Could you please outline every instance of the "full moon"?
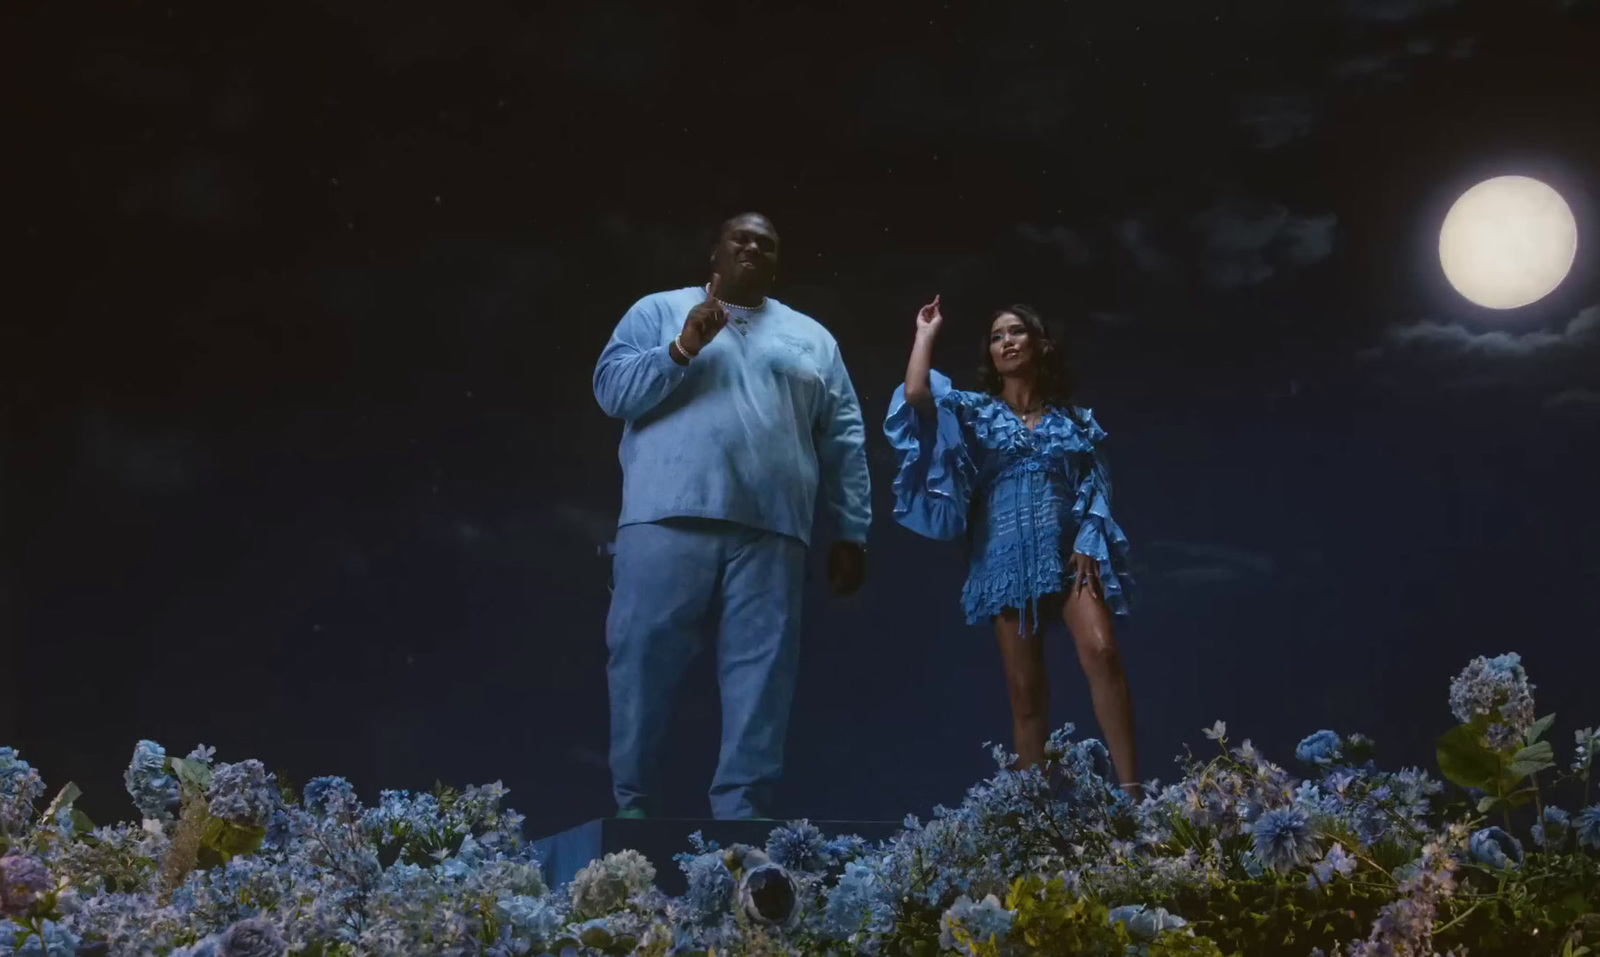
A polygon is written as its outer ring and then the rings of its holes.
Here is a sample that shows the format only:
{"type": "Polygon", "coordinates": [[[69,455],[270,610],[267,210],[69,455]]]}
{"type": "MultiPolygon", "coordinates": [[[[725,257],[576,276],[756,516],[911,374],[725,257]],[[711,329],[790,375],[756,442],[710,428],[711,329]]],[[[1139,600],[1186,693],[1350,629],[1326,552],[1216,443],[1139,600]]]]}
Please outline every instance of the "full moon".
{"type": "Polygon", "coordinates": [[[1526,306],[1550,294],[1568,274],[1575,259],[1578,239],[1575,217],[1567,203],[1552,187],[1529,177],[1510,175],[1485,180],[1465,192],[1448,211],[1440,231],[1439,257],[1448,282],[1466,299],[1485,308],[1504,310],[1526,306]]]}

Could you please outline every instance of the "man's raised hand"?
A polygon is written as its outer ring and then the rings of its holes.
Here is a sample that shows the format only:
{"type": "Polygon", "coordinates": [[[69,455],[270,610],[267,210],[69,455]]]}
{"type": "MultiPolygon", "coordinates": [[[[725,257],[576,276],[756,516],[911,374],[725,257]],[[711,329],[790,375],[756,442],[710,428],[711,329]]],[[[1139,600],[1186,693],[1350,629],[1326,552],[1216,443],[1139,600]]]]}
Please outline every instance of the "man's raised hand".
{"type": "Polygon", "coordinates": [[[682,350],[691,358],[698,354],[721,330],[727,324],[728,316],[718,300],[721,280],[720,274],[713,273],[706,299],[691,309],[686,319],[678,340],[682,350]]]}

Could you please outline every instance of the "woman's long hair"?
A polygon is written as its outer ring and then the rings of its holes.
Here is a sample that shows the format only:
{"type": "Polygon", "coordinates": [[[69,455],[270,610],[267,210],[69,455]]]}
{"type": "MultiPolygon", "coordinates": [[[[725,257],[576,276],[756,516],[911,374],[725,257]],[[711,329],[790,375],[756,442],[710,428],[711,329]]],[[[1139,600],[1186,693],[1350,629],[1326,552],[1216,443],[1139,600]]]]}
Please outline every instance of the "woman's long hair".
{"type": "Polygon", "coordinates": [[[979,377],[981,388],[990,395],[1000,396],[1003,385],[1002,378],[995,367],[991,347],[991,340],[994,321],[1004,314],[1016,315],[1028,331],[1034,354],[1033,366],[1036,377],[1036,387],[1043,402],[1063,412],[1076,421],[1077,417],[1072,401],[1076,383],[1066,360],[1063,336],[1048,325],[1031,306],[1016,304],[996,311],[985,327],[979,377]]]}

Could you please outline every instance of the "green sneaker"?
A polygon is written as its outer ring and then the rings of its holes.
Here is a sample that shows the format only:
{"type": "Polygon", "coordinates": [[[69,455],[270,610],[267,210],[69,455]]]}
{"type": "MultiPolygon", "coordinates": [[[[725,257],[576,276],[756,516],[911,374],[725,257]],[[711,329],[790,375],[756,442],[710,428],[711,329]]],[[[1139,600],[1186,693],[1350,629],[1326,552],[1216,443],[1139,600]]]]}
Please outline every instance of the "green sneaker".
{"type": "Polygon", "coordinates": [[[615,813],[615,818],[620,819],[643,819],[647,817],[645,810],[638,808],[621,808],[615,813]]]}

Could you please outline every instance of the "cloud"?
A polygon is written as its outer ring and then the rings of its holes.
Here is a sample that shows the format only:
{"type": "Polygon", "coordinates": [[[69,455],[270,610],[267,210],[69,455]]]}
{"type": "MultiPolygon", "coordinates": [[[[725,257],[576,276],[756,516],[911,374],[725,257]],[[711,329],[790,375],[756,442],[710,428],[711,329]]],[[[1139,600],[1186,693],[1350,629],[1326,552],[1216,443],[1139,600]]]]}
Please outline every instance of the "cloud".
{"type": "Polygon", "coordinates": [[[1399,44],[1364,52],[1335,61],[1329,68],[1329,73],[1334,79],[1350,83],[1370,82],[1393,83],[1404,81],[1417,62],[1433,57],[1442,52],[1449,58],[1458,60],[1470,57],[1475,51],[1475,38],[1461,37],[1444,50],[1441,41],[1433,37],[1415,36],[1399,44]]]}
{"type": "Polygon", "coordinates": [[[1426,320],[1392,328],[1385,335],[1386,344],[1400,350],[1418,351],[1438,356],[1458,358],[1473,357],[1497,357],[1520,358],[1552,355],[1588,347],[1600,342],[1600,304],[1583,309],[1560,330],[1541,329],[1518,334],[1502,330],[1476,332],[1459,323],[1441,323],[1426,320]]]}
{"type": "Polygon", "coordinates": [[[1170,271],[1173,265],[1171,257],[1158,248],[1150,238],[1148,222],[1136,217],[1126,217],[1112,224],[1113,235],[1124,250],[1128,252],[1140,270],[1151,273],[1161,273],[1170,271]]]}
{"type": "Polygon", "coordinates": [[[1195,217],[1192,224],[1200,239],[1207,282],[1214,287],[1226,289],[1257,284],[1273,276],[1281,265],[1307,266],[1325,259],[1332,252],[1337,218],[1333,214],[1294,216],[1282,204],[1233,201],[1216,205],[1195,217]]]}
{"type": "Polygon", "coordinates": [[[1579,387],[1567,389],[1553,394],[1544,399],[1543,407],[1548,411],[1553,413],[1577,418],[1600,419],[1600,391],[1579,387]]]}
{"type": "Polygon", "coordinates": [[[1361,21],[1391,23],[1403,23],[1415,20],[1453,5],[1456,0],[1344,0],[1343,9],[1348,16],[1361,21]]]}
{"type": "Polygon", "coordinates": [[[1038,244],[1054,246],[1060,251],[1069,264],[1076,266],[1085,266],[1093,260],[1093,250],[1084,238],[1077,232],[1064,226],[1055,226],[1044,229],[1023,222],[1017,226],[1018,233],[1030,241],[1038,244]]]}
{"type": "Polygon", "coordinates": [[[1257,148],[1274,149],[1309,135],[1315,120],[1315,114],[1310,97],[1296,94],[1254,95],[1244,99],[1239,106],[1239,123],[1253,131],[1257,148]]]}

